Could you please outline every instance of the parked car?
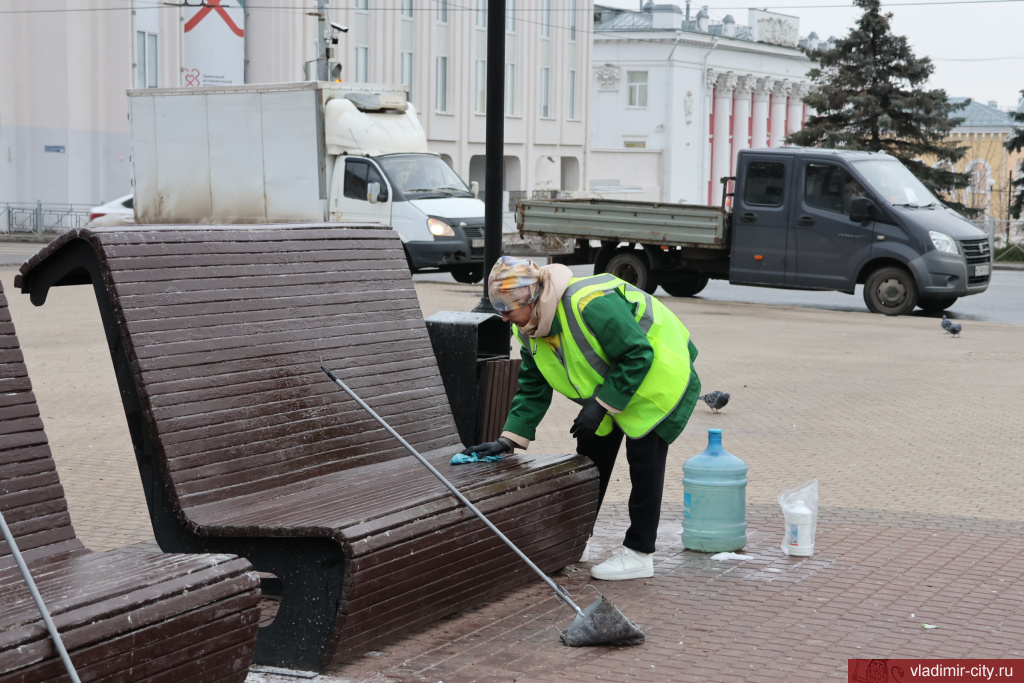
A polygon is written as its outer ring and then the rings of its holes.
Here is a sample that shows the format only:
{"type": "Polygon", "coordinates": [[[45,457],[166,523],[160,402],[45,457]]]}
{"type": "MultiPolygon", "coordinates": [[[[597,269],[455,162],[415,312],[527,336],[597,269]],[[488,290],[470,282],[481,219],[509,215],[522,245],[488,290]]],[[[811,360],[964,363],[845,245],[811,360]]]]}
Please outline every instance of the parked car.
{"type": "Polygon", "coordinates": [[[129,194],[91,209],[87,227],[110,226],[119,226],[127,224],[134,224],[134,200],[133,195],[129,194]]]}

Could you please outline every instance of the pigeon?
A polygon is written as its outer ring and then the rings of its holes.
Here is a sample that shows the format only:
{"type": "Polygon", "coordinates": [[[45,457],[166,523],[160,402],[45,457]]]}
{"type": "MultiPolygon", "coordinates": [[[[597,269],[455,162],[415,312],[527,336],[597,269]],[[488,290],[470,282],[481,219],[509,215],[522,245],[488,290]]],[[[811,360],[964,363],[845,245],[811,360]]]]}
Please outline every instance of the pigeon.
{"type": "Polygon", "coordinates": [[[946,330],[948,332],[950,328],[953,323],[947,318],[945,313],[942,318],[941,325],[942,329],[946,330]]]}
{"type": "Polygon", "coordinates": [[[718,391],[714,391],[698,397],[699,400],[703,400],[715,413],[718,413],[720,409],[725,407],[729,401],[730,397],[729,393],[718,391]]]}
{"type": "Polygon", "coordinates": [[[947,329],[950,334],[954,337],[958,337],[962,329],[962,325],[958,323],[951,323],[947,329]]]}

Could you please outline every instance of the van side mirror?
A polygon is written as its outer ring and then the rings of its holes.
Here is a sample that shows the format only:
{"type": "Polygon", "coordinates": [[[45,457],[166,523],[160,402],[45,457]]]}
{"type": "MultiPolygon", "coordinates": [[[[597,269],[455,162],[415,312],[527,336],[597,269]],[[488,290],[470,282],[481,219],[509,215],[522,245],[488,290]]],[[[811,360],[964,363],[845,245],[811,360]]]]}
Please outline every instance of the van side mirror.
{"type": "Polygon", "coordinates": [[[471,181],[470,186],[472,194],[475,198],[479,198],[479,181],[471,181]]]}
{"type": "Polygon", "coordinates": [[[376,182],[370,182],[367,187],[367,197],[368,201],[372,204],[378,203],[380,195],[380,183],[376,182]]]}
{"type": "Polygon", "coordinates": [[[875,205],[868,197],[861,196],[851,199],[849,207],[849,217],[853,222],[860,223],[875,217],[875,205]]]}

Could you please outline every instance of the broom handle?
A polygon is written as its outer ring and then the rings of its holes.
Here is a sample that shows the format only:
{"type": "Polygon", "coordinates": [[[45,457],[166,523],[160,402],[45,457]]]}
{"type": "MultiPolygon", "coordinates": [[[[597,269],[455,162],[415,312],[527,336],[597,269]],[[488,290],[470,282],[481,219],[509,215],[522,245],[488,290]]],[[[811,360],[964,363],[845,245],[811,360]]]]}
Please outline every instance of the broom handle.
{"type": "Polygon", "coordinates": [[[436,477],[468,508],[480,519],[507,545],[544,581],[551,587],[557,597],[574,609],[579,616],[584,617],[583,610],[571,600],[562,588],[557,585],[538,567],[479,510],[410,444],[400,435],[381,417],[359,397],[333,372],[324,366],[320,366],[322,370],[355,401],[393,436],[436,477]]]}
{"type": "Polygon", "coordinates": [[[29,589],[31,595],[61,659],[73,683],[80,683],[80,680],[47,609],[24,560],[17,546],[12,533],[7,525],[2,513],[0,513],[0,530],[9,547],[17,565],[29,589]]]}

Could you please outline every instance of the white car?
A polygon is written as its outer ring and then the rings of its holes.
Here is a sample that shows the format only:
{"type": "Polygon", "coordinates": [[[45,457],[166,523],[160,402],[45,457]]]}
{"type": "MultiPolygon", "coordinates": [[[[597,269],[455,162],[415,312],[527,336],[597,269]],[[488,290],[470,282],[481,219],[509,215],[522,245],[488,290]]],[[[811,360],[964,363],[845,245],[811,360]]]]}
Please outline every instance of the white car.
{"type": "Polygon", "coordinates": [[[134,223],[133,195],[130,194],[116,199],[91,209],[87,227],[114,227],[134,223]]]}

